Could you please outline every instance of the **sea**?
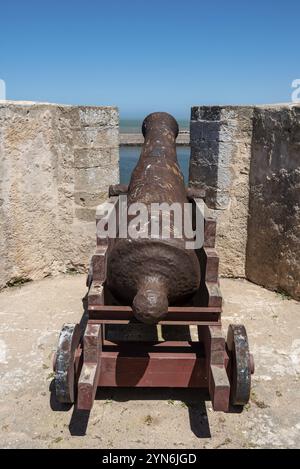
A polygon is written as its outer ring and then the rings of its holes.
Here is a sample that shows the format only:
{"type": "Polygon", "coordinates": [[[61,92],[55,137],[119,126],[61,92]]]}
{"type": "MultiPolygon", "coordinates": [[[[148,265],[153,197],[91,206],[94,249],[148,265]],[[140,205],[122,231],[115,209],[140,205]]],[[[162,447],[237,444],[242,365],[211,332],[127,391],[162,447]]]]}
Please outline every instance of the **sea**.
{"type": "MultiPolygon", "coordinates": [[[[126,146],[120,145],[120,182],[123,184],[128,184],[133,170],[136,165],[140,155],[141,150],[141,146],[126,146]]],[[[177,157],[186,185],[188,182],[189,165],[190,153],[190,146],[177,145],[177,157]]],[[[141,133],[141,127],[143,119],[120,119],[120,133],[141,133]]],[[[180,130],[189,130],[189,122],[184,120],[177,120],[180,130]]]]}

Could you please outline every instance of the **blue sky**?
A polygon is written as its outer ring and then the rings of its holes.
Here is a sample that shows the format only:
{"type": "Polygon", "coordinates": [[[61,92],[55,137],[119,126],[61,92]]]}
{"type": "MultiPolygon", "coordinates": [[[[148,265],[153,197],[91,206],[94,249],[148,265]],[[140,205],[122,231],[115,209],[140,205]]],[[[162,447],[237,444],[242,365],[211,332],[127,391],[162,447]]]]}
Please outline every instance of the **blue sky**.
{"type": "Polygon", "coordinates": [[[155,110],[169,111],[177,117],[188,117],[190,106],[200,104],[239,104],[285,102],[290,101],[292,80],[300,77],[300,45],[299,38],[300,0],[271,1],[167,0],[110,0],[62,1],[6,0],[0,4],[0,77],[6,81],[7,99],[45,101],[76,104],[117,105],[120,109],[122,117],[140,117],[155,110]]]}

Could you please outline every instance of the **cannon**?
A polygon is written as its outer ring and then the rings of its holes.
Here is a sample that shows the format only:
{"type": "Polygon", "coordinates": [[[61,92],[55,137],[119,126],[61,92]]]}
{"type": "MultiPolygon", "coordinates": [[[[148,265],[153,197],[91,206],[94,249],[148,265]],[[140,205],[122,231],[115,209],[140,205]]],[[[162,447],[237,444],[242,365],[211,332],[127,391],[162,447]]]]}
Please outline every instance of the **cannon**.
{"type": "Polygon", "coordinates": [[[149,387],[208,388],[214,410],[227,411],[233,406],[244,406],[249,400],[254,361],[250,351],[245,327],[240,324],[229,324],[226,341],[222,333],[222,297],[219,285],[219,259],[215,248],[216,220],[205,203],[205,192],[199,187],[185,187],[176,154],[176,138],[178,134],[178,124],[172,116],[166,113],[153,113],[145,118],[142,127],[144,142],[139,160],[133,172],[129,185],[114,185],[109,188],[108,201],[96,209],[96,251],[92,257],[87,282],[87,320],[83,328],[78,324],[65,324],[62,329],[54,361],[56,398],[63,403],[76,403],[78,409],[90,411],[98,387],[149,387]],[[153,339],[137,337],[128,339],[124,330],[140,325],[147,330],[161,328],[188,330],[188,337],[173,338],[171,334],[153,339]],[[201,229],[202,244],[187,244],[188,236],[181,226],[183,215],[187,216],[189,226],[193,228],[193,237],[201,229]],[[164,236],[164,214],[170,206],[178,209],[180,216],[176,218],[174,212],[168,211],[168,234],[164,236]],[[129,228],[138,214],[138,228],[131,237],[129,228]],[[112,339],[108,332],[110,327],[120,328],[120,334],[112,339]],[[192,327],[197,337],[189,332],[192,327]],[[197,219],[202,220],[199,228],[197,219]]]}
{"type": "MultiPolygon", "coordinates": [[[[151,237],[140,237],[134,240],[129,237],[117,239],[108,257],[107,268],[107,286],[124,304],[132,304],[133,312],[136,318],[145,323],[151,324],[156,323],[167,315],[169,304],[173,304],[177,301],[190,296],[198,290],[200,282],[200,267],[196,254],[193,250],[185,248],[185,237],[163,239],[160,235],[159,239],[151,237]]],[[[184,180],[177,161],[176,150],[176,138],[178,134],[178,125],[174,118],[166,113],[152,113],[144,120],[142,130],[145,140],[139,161],[133,172],[127,193],[127,209],[134,204],[144,204],[148,214],[139,230],[145,234],[149,235],[148,230],[151,219],[150,211],[154,204],[165,204],[170,208],[175,202],[182,212],[184,204],[188,203],[184,180]]],[[[174,217],[170,218],[170,234],[176,230],[174,217]]],[[[160,222],[160,234],[162,226],[160,222]]]]}

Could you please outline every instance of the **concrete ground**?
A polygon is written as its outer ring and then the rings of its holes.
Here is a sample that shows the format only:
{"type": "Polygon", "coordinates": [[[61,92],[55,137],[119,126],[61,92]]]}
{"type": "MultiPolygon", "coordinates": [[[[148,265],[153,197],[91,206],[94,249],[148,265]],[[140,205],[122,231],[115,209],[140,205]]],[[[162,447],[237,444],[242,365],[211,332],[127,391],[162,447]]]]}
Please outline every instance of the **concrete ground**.
{"type": "Polygon", "coordinates": [[[213,413],[207,394],[196,390],[111,390],[99,390],[88,423],[85,415],[61,408],[55,401],[53,394],[53,375],[51,367],[51,356],[56,347],[59,332],[63,322],[75,322],[80,320],[83,312],[82,299],[86,292],[84,275],[71,276],[67,275],[8,289],[0,293],[0,447],[33,448],[193,448],[267,448],[300,447],[300,303],[271,292],[245,281],[225,279],[220,282],[225,300],[223,320],[225,335],[229,322],[241,322],[245,324],[256,365],[250,402],[242,413],[213,413]]]}

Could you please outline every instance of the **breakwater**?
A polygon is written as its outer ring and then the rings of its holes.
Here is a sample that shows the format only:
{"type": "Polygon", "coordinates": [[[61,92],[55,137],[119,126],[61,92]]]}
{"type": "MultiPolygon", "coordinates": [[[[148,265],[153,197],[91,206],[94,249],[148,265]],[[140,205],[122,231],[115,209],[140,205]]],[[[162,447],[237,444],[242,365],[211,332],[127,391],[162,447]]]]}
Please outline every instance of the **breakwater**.
{"type": "MultiPolygon", "coordinates": [[[[122,133],[122,131],[119,135],[119,143],[120,145],[131,146],[138,146],[143,144],[144,140],[142,133],[122,133]]],[[[177,145],[181,145],[185,146],[189,145],[190,141],[190,135],[189,131],[180,131],[176,140],[177,145]]]]}

